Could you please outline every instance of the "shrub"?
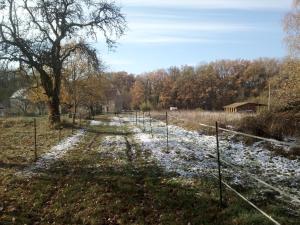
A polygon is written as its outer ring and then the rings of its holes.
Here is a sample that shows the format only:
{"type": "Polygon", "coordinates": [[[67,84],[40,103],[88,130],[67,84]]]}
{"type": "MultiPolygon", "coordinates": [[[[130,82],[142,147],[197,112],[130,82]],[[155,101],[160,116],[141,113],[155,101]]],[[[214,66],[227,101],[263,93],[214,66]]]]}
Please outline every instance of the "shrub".
{"type": "Polygon", "coordinates": [[[269,137],[281,140],[286,136],[300,136],[300,113],[293,111],[276,111],[274,112],[265,112],[261,113],[254,117],[247,117],[243,119],[241,124],[239,130],[250,133],[256,135],[265,137],[269,137]]]}
{"type": "Polygon", "coordinates": [[[141,110],[145,112],[146,111],[150,111],[152,108],[152,106],[150,102],[148,100],[147,102],[143,102],[140,107],[141,110]]]}

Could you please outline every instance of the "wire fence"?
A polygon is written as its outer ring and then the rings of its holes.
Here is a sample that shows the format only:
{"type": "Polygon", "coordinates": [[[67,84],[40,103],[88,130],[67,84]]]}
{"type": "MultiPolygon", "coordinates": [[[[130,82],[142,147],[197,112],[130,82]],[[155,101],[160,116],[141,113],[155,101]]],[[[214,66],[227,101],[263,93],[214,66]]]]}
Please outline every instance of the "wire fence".
{"type": "Polygon", "coordinates": [[[46,153],[53,144],[61,142],[63,138],[72,135],[77,129],[81,129],[85,124],[84,122],[86,121],[81,114],[75,114],[67,115],[52,115],[51,119],[59,118],[60,122],[58,126],[50,127],[48,122],[50,118],[45,117],[47,116],[29,117],[14,117],[6,118],[3,126],[7,128],[5,133],[3,137],[5,138],[2,148],[9,144],[10,140],[17,143],[13,146],[23,149],[18,153],[26,156],[26,161],[30,160],[37,161],[40,155],[46,153]],[[10,132],[8,131],[10,127],[14,129],[10,132]]]}
{"type": "MultiPolygon", "coordinates": [[[[228,172],[233,173],[237,171],[243,174],[261,184],[261,185],[278,193],[291,201],[295,202],[300,204],[300,196],[294,196],[266,181],[262,179],[257,175],[252,172],[240,167],[225,159],[226,158],[222,151],[220,151],[220,147],[223,143],[220,142],[220,132],[226,132],[234,135],[238,135],[263,141],[287,146],[291,146],[291,143],[276,140],[257,136],[219,127],[218,121],[214,126],[203,124],[199,124],[202,128],[211,129],[215,135],[215,153],[208,153],[207,155],[212,158],[217,162],[217,168],[214,170],[206,170],[210,175],[218,181],[219,201],[220,207],[224,207],[224,197],[227,194],[223,192],[226,188],[247,203],[273,223],[279,225],[280,223],[251,201],[222,178],[227,166],[233,169],[230,171],[226,170],[226,174],[228,172]]],[[[34,150],[33,157],[36,161],[43,150],[44,145],[39,144],[49,135],[59,141],[65,136],[84,126],[84,120],[81,114],[72,114],[71,116],[72,122],[68,121],[69,126],[61,126],[56,129],[47,129],[45,125],[45,118],[32,118],[32,122],[27,131],[19,131],[31,139],[32,149],[34,150]]],[[[154,137],[158,135],[157,130],[164,131],[160,136],[165,136],[165,146],[167,150],[174,147],[170,145],[170,136],[175,135],[170,132],[170,119],[186,121],[187,120],[171,115],[168,111],[158,114],[154,118],[151,111],[146,112],[138,111],[129,111],[115,114],[121,120],[120,115],[129,116],[129,121],[134,125],[138,127],[143,131],[154,137]]],[[[61,116],[62,120],[67,119],[65,115],[61,116]]]]}
{"type": "MultiPolygon", "coordinates": [[[[220,150],[220,132],[223,132],[239,136],[250,138],[279,145],[290,146],[294,145],[294,143],[285,142],[263,137],[258,136],[241,132],[219,127],[219,124],[216,120],[215,126],[199,123],[197,124],[204,128],[213,130],[215,137],[215,154],[206,154],[210,157],[213,158],[217,161],[217,165],[216,172],[211,170],[206,171],[214,178],[218,180],[219,199],[219,203],[220,207],[224,207],[224,189],[227,189],[233,193],[259,212],[275,225],[280,225],[280,223],[250,200],[222,178],[222,174],[225,172],[225,167],[233,170],[226,170],[226,172],[230,172],[233,173],[237,172],[241,173],[249,178],[254,180],[266,188],[278,193],[290,201],[296,203],[300,204],[300,197],[298,196],[292,195],[268,182],[261,179],[258,175],[254,174],[246,169],[227,161],[220,150]]],[[[136,111],[134,112],[126,112],[131,118],[131,122],[142,129],[143,132],[149,133],[152,137],[156,135],[154,127],[156,121],[164,122],[165,130],[165,143],[166,149],[170,149],[169,142],[170,137],[169,126],[169,121],[170,119],[186,121],[185,119],[179,118],[172,115],[167,111],[163,113],[156,114],[156,119],[153,118],[151,111],[145,112],[136,111]],[[148,123],[148,126],[145,124],[148,123]]],[[[159,126],[164,126],[160,124],[159,126]]],[[[159,127],[162,129],[164,127],[159,127]]]]}

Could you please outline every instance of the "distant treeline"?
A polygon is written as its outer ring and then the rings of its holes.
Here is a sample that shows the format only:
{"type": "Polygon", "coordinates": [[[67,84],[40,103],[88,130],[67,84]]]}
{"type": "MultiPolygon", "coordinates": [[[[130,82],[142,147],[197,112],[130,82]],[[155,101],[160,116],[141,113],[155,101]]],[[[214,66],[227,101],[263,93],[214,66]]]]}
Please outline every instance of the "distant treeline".
{"type": "MultiPolygon", "coordinates": [[[[271,106],[276,108],[288,105],[290,103],[300,102],[300,61],[288,58],[281,60],[264,58],[256,60],[222,60],[194,67],[190,66],[174,67],[159,70],[135,76],[126,72],[104,73],[100,75],[91,76],[91,75],[81,77],[73,81],[67,77],[63,83],[61,103],[71,107],[75,98],[79,105],[85,105],[89,108],[106,103],[114,99],[121,100],[123,109],[133,109],[144,108],[163,109],[173,106],[183,109],[221,110],[224,105],[239,101],[256,101],[262,103],[267,103],[268,99],[269,85],[271,89],[271,106]],[[75,86],[77,90],[75,97],[73,93],[75,86]]],[[[2,70],[0,76],[0,102],[6,102],[13,92],[25,86],[30,86],[25,77],[20,75],[16,72],[2,70]]],[[[35,98],[35,102],[40,101],[44,101],[45,98],[35,98]]]]}
{"type": "Polygon", "coordinates": [[[160,70],[140,75],[136,77],[135,82],[131,90],[131,103],[134,108],[138,108],[142,105],[157,108],[166,108],[173,106],[184,109],[194,109],[199,108],[207,110],[221,110],[223,106],[234,102],[247,100],[258,101],[262,103],[267,103],[269,87],[271,88],[271,102],[273,107],[283,106],[291,102],[300,101],[300,64],[299,60],[287,59],[280,60],[263,58],[256,60],[222,60],[194,67],[190,66],[184,66],[180,68],[174,67],[164,70],[160,70]]]}

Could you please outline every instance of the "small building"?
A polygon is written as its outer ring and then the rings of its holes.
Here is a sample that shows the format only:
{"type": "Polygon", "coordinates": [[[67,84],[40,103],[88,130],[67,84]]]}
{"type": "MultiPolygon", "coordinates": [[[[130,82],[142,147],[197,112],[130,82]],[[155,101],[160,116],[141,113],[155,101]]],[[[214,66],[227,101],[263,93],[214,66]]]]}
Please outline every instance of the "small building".
{"type": "Polygon", "coordinates": [[[28,97],[28,89],[24,88],[22,88],[13,93],[11,97],[9,98],[10,104],[10,113],[13,115],[36,115],[40,114],[39,110],[38,109],[37,104],[33,103],[28,97]]]}
{"type": "Polygon", "coordinates": [[[110,113],[121,112],[123,109],[123,98],[119,90],[117,90],[115,96],[106,102],[106,104],[102,105],[102,112],[106,113],[110,113]]]}
{"type": "Polygon", "coordinates": [[[0,103],[0,117],[4,117],[6,115],[7,109],[4,105],[0,103]]]}
{"type": "Polygon", "coordinates": [[[223,107],[225,112],[233,113],[240,112],[256,113],[257,112],[263,107],[266,107],[266,105],[264,104],[249,102],[240,102],[238,103],[234,103],[223,107]]]}

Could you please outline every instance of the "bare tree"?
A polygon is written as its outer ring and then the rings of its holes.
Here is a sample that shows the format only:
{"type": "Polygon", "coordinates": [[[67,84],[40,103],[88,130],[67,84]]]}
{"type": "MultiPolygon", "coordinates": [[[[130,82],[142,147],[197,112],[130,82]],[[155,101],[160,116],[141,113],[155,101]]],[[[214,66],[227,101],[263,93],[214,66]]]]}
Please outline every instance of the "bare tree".
{"type": "MultiPolygon", "coordinates": [[[[78,49],[85,49],[87,53],[90,48],[81,40],[89,38],[95,39],[99,34],[103,35],[108,46],[113,47],[116,39],[123,35],[126,27],[126,21],[119,8],[115,3],[104,0],[2,0],[0,3],[0,15],[2,16],[0,24],[0,60],[6,60],[10,62],[18,62],[21,68],[34,68],[39,74],[42,85],[48,98],[49,118],[51,124],[53,125],[60,122],[60,113],[59,111],[62,74],[63,65],[69,56],[78,49]]],[[[89,52],[94,53],[94,51],[89,52]]]]}
{"type": "Polygon", "coordinates": [[[293,8],[292,11],[287,14],[284,19],[284,29],[287,34],[285,40],[287,44],[289,50],[292,56],[296,57],[300,57],[300,0],[294,0],[293,4],[293,8]]]}

